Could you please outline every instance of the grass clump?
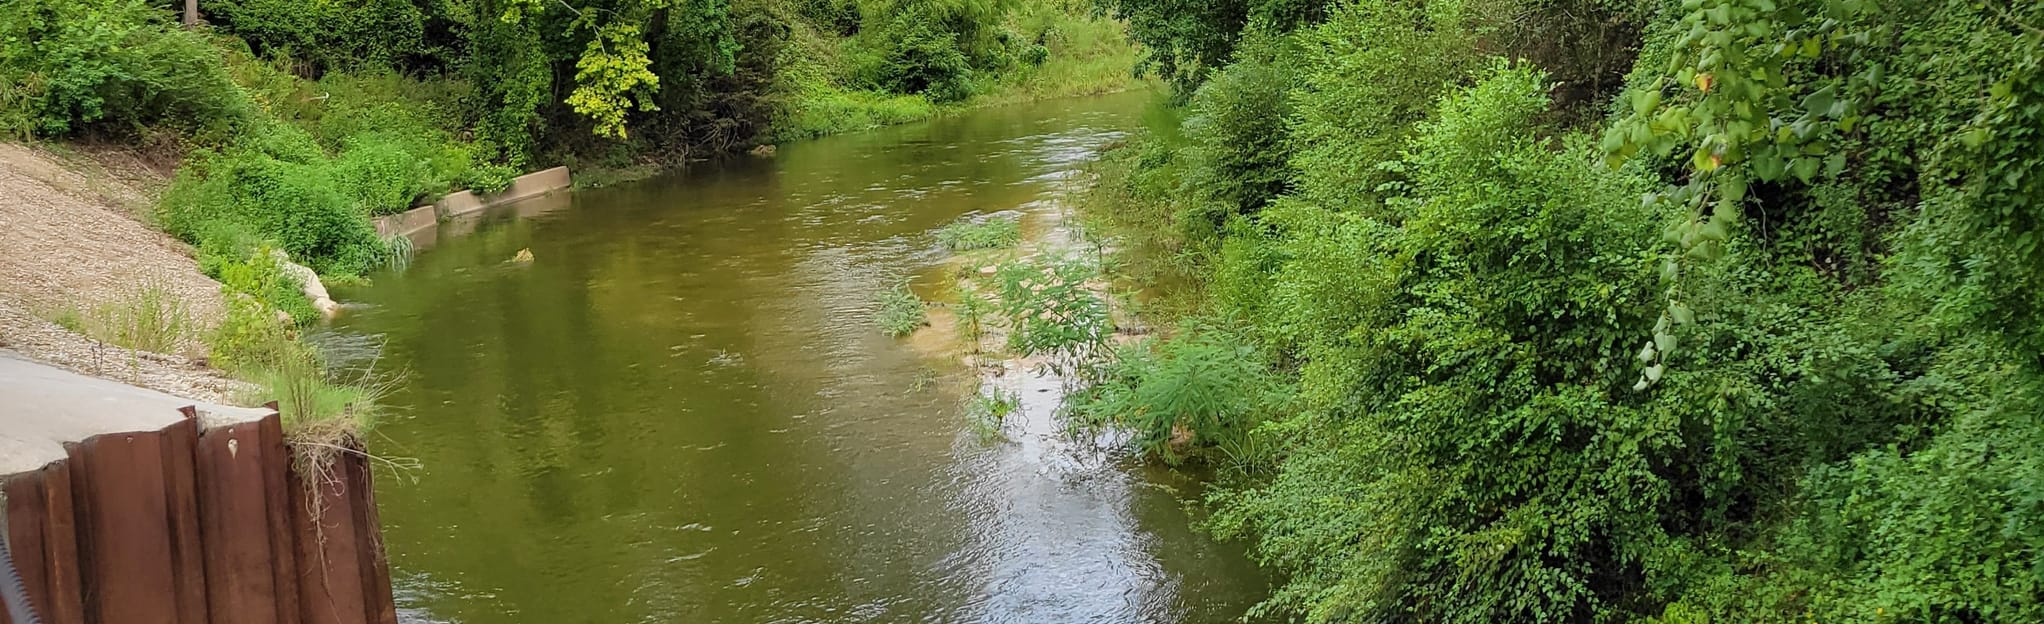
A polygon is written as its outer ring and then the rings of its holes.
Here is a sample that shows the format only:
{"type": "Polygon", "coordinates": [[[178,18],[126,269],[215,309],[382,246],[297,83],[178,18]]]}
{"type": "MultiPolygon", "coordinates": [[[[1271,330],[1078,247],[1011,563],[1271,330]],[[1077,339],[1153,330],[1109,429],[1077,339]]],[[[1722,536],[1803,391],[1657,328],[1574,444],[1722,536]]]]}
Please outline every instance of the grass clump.
{"type": "Polygon", "coordinates": [[[126,300],[116,304],[103,306],[94,314],[95,323],[103,334],[110,337],[110,342],[131,349],[160,353],[174,353],[186,345],[192,337],[194,325],[185,303],[162,284],[151,282],[138,287],[126,300]]]}
{"type": "Polygon", "coordinates": [[[197,328],[185,303],[160,282],[150,281],[142,284],[117,301],[102,304],[88,311],[82,311],[74,307],[60,310],[51,316],[51,321],[64,328],[97,340],[132,350],[168,354],[178,353],[192,344],[197,328]]]}
{"type": "Polygon", "coordinates": [[[328,367],[316,348],[300,340],[297,331],[278,311],[253,297],[242,295],[230,298],[227,316],[207,337],[214,365],[253,385],[241,399],[250,403],[275,400],[286,426],[328,428],[357,435],[373,425],[379,399],[387,389],[387,383],[378,381],[373,370],[359,371],[353,375],[328,367]]]}
{"type": "Polygon", "coordinates": [[[935,236],[945,247],[953,251],[1011,248],[1019,244],[1021,237],[1018,216],[995,216],[976,219],[962,219],[937,230],[935,236]]]}
{"type": "Polygon", "coordinates": [[[921,327],[928,325],[925,302],[914,294],[905,280],[899,282],[893,287],[880,293],[877,297],[879,308],[876,320],[882,331],[892,337],[901,337],[911,334],[921,327]]]}

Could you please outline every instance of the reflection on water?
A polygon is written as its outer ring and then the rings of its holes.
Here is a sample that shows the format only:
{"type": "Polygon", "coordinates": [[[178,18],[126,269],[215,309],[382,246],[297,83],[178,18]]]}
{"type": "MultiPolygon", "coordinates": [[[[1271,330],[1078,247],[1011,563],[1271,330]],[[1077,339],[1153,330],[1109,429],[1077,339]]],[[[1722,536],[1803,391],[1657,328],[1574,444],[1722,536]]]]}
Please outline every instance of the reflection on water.
{"type": "Polygon", "coordinates": [[[339,352],[378,355],[380,367],[406,371],[373,443],[379,453],[418,458],[425,466],[405,480],[383,476],[378,494],[404,620],[469,622],[1222,622],[1237,617],[1269,587],[1236,546],[1213,543],[1192,529],[1182,501],[1198,484],[1138,472],[1089,445],[1072,445],[1053,434],[1051,381],[1018,375],[1025,405],[1006,442],[983,443],[966,430],[959,405],[970,385],[965,372],[919,357],[872,327],[873,294],[904,271],[932,279],[941,256],[926,232],[966,213],[1042,209],[1059,183],[1140,118],[1149,95],[1129,94],[989,110],[924,124],[786,146],[773,159],[745,159],[620,188],[586,191],[434,241],[409,270],[340,294],[357,304],[325,340],[339,352]],[[536,257],[529,265],[507,262],[524,247],[536,257]]]}

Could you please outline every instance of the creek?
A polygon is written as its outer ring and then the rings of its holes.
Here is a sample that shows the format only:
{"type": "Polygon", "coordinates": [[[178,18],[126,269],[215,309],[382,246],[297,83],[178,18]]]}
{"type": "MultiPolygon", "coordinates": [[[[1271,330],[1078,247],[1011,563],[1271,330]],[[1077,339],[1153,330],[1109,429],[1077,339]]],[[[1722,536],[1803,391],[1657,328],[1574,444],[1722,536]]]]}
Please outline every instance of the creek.
{"type": "Polygon", "coordinates": [[[498,210],[473,223],[445,225],[408,268],[335,290],[350,307],[321,341],[340,350],[374,354],[377,369],[398,372],[369,445],[380,455],[416,459],[420,467],[398,474],[379,470],[377,498],[403,620],[421,622],[507,623],[736,622],[1227,622],[1267,595],[1271,583],[1234,544],[1216,542],[1195,527],[1201,482],[1055,433],[1053,392],[1030,392],[1005,437],[988,442],[972,432],[962,408],[976,374],[951,358],[931,357],[875,328],[875,297],[897,274],[936,284],[946,254],[929,232],[966,214],[1046,210],[1085,163],[1154,113],[1155,93],[1132,93],[984,109],[921,123],[783,146],[771,157],[737,157],[630,184],[563,194],[498,210]]]}

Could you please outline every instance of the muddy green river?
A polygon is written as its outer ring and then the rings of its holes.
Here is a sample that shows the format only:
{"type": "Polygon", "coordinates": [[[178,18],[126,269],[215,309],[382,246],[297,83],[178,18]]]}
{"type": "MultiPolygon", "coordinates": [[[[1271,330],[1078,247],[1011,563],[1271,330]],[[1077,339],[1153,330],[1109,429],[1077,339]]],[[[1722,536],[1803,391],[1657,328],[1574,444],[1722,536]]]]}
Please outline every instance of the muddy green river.
{"type": "Polygon", "coordinates": [[[402,619],[413,622],[518,623],[739,622],[1226,622],[1266,595],[1270,584],[1235,544],[1217,543],[1194,528],[1199,482],[1060,437],[1052,420],[1054,393],[1029,392],[1001,441],[973,435],[961,409],[973,374],[950,358],[925,356],[876,329],[874,293],[903,273],[933,284],[944,255],[929,232],[967,213],[1018,209],[1041,217],[1078,169],[1152,112],[1153,94],[1135,93],[990,109],[920,124],[782,146],[776,156],[706,164],[652,180],[521,203],[467,222],[445,224],[406,269],[336,293],[352,307],[320,340],[346,359],[401,373],[370,445],[381,455],[415,459],[420,466],[401,475],[379,469],[377,493],[402,619]],[[531,249],[531,263],[509,262],[522,249],[531,249]]]}

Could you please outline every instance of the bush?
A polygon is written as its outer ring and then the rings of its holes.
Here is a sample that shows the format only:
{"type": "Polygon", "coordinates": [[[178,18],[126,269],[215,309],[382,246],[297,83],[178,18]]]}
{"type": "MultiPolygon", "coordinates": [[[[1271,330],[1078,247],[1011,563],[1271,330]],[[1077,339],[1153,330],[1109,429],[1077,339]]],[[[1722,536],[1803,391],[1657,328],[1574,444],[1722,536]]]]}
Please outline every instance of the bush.
{"type": "Polygon", "coordinates": [[[272,240],[294,258],[323,273],[354,275],[378,265],[385,254],[382,240],[376,236],[369,219],[370,211],[355,196],[355,188],[336,178],[338,172],[301,131],[282,125],[273,128],[274,135],[211,157],[203,157],[180,173],[158,210],[166,230],[205,249],[232,256],[251,241],[272,240]]]}
{"type": "Polygon", "coordinates": [[[1133,441],[1143,452],[1176,464],[1187,453],[1217,448],[1239,465],[1262,462],[1261,457],[1251,457],[1249,432],[1270,415],[1281,413],[1284,392],[1279,381],[1267,373],[1256,350],[1221,329],[1197,328],[1157,344],[1137,343],[1124,347],[1102,370],[1100,381],[1067,403],[1067,415],[1083,429],[1124,428],[1134,433],[1133,441]]]}
{"type": "Polygon", "coordinates": [[[1044,257],[1036,259],[1011,261],[999,266],[996,273],[998,308],[1009,330],[1007,349],[1022,357],[1046,356],[1053,370],[1063,373],[1080,372],[1096,363],[1106,352],[1113,329],[1104,298],[1087,286],[1098,274],[1097,267],[1078,259],[1063,257],[1044,257]]]}
{"type": "Polygon", "coordinates": [[[1298,147],[1292,160],[1300,195],[1324,206],[1369,207],[1380,185],[1396,179],[1378,167],[1384,162],[1395,161],[1416,123],[1426,118],[1440,94],[1465,80],[1484,60],[1476,47],[1483,28],[1477,8],[1468,3],[1426,4],[1373,0],[1344,5],[1325,22],[1300,36],[1304,53],[1291,142],[1298,147]]]}
{"type": "Polygon", "coordinates": [[[395,214],[411,208],[431,193],[446,190],[447,181],[432,179],[431,161],[421,157],[431,149],[414,142],[386,135],[372,134],[349,137],[343,150],[332,162],[336,185],[346,189],[353,203],[367,208],[371,215],[395,214]]]}
{"type": "Polygon", "coordinates": [[[1281,60],[1266,58],[1241,60],[1218,72],[1193,95],[1183,129],[1190,144],[1186,149],[1188,160],[1181,197],[1197,200],[1186,220],[1197,220],[1210,229],[1221,225],[1229,215],[1253,213],[1288,189],[1290,173],[1287,162],[1291,153],[1286,138],[1286,121],[1290,114],[1287,95],[1290,86],[1287,73],[1275,65],[1281,60]]]}
{"type": "Polygon", "coordinates": [[[522,173],[512,167],[497,165],[480,165],[470,169],[466,175],[464,185],[466,189],[479,193],[495,193],[509,187],[522,173]]]}
{"type": "Polygon", "coordinates": [[[1670,430],[1638,413],[1624,396],[1632,333],[1647,316],[1650,284],[1640,269],[1647,214],[1638,207],[1636,183],[1601,167],[1580,141],[1558,153],[1540,137],[1546,87],[1532,70],[1499,66],[1481,73],[1475,86],[1440,100],[1435,121],[1421,125],[1406,147],[1411,186],[1371,212],[1384,220],[1302,204],[1278,211],[1291,248],[1276,276],[1278,317],[1301,342],[1300,412],[1278,427],[1297,442],[1272,483],[1221,497],[1217,525],[1227,535],[1254,528],[1264,561],[1295,571],[1271,604],[1299,609],[1319,621],[1343,612],[1369,620],[1403,614],[1429,621],[1543,621],[1596,619],[1624,611],[1591,588],[1643,574],[1635,562],[1656,543],[1652,531],[1667,485],[1647,469],[1662,461],[1670,430]],[[1638,442],[1616,447],[1600,441],[1611,435],[1638,442]]]}
{"type": "Polygon", "coordinates": [[[409,67],[429,54],[425,39],[425,17],[418,4],[407,0],[338,1],[334,0],[220,0],[203,6],[209,20],[243,38],[261,55],[293,59],[315,70],[409,67]]]}
{"type": "Polygon", "coordinates": [[[941,30],[942,23],[935,22],[922,3],[908,3],[909,9],[894,15],[875,38],[882,47],[872,51],[860,73],[873,85],[893,93],[921,94],[938,103],[962,100],[973,94],[972,80],[973,70],[960,46],[957,33],[941,30]]]}
{"type": "Polygon", "coordinates": [[[200,35],[177,28],[165,13],[140,0],[17,0],[0,7],[0,124],[0,132],[14,135],[67,136],[95,127],[118,133],[133,133],[146,126],[162,125],[182,130],[204,141],[217,141],[251,118],[255,108],[225,70],[221,54],[200,35]]]}
{"type": "Polygon", "coordinates": [[[276,366],[286,357],[291,346],[291,338],[286,324],[280,321],[273,309],[254,297],[241,293],[229,295],[227,313],[220,323],[207,336],[212,366],[237,374],[247,374],[276,366]]]}

